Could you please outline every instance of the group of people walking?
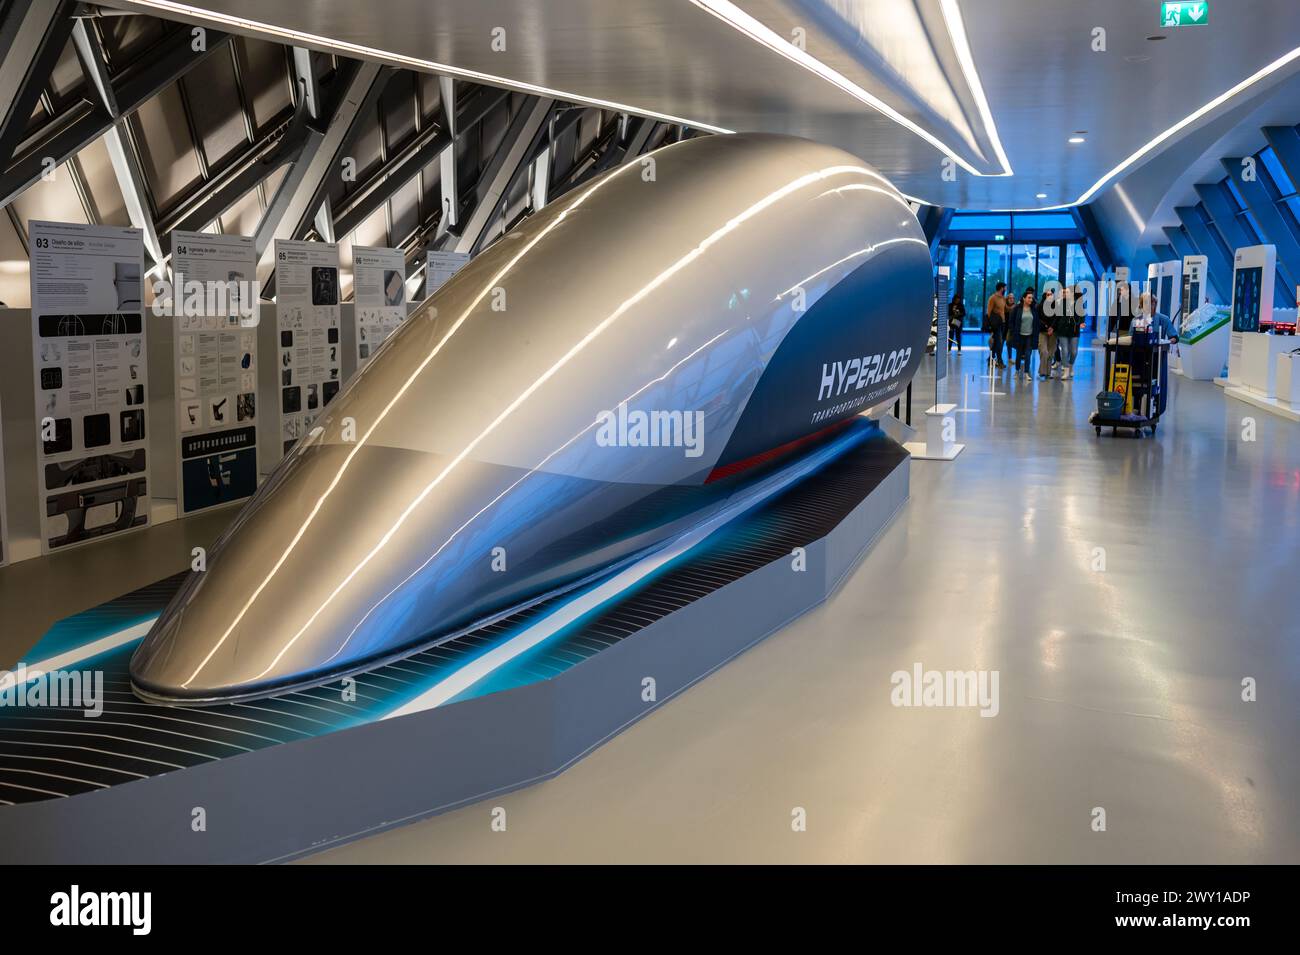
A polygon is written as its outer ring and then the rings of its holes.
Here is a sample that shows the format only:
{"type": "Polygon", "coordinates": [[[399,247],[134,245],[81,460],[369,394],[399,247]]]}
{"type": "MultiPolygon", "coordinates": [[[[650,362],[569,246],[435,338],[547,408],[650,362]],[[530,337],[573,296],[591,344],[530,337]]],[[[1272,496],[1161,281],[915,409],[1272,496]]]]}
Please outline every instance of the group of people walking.
{"type": "MultiPolygon", "coordinates": [[[[1031,380],[1033,373],[1033,355],[1038,354],[1038,377],[1043,380],[1053,377],[1059,368],[1061,380],[1071,380],[1078,351],[1079,339],[1087,321],[1081,291],[1071,286],[1060,290],[1050,289],[1040,302],[1034,287],[1026,288],[1017,301],[1004,282],[999,282],[985,306],[985,329],[989,334],[990,363],[1004,369],[1010,361],[1014,373],[1031,380]],[[1002,357],[1006,345],[1006,360],[1002,357]]],[[[956,297],[950,309],[950,325],[954,318],[952,306],[960,307],[960,319],[964,319],[965,310],[956,297]]]]}

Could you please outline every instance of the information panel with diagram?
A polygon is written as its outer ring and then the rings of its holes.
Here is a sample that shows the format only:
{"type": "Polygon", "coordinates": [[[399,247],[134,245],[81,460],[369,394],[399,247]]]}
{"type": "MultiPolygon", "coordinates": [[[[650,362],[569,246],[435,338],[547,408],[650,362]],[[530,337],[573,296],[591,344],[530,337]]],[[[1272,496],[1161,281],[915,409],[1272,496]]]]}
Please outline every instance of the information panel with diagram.
{"type": "MultiPolygon", "coordinates": [[[[4,471],[2,455],[0,457],[0,567],[4,567],[8,560],[8,552],[7,535],[8,523],[6,505],[4,471]]],[[[0,408],[0,448],[3,448],[3,417],[2,408],[0,408]]]]}
{"type": "Polygon", "coordinates": [[[353,285],[357,346],[357,369],[362,368],[378,348],[406,318],[405,256],[400,250],[359,246],[353,246],[353,285]]]}
{"type": "Polygon", "coordinates": [[[277,298],[278,363],[280,404],[281,438],[286,453],[310,428],[321,411],[337,393],[341,385],[341,367],[339,255],[337,244],[277,239],[275,243],[277,298]]]}
{"type": "Polygon", "coordinates": [[[140,229],[33,221],[29,224],[37,458],[42,550],[46,553],[147,525],[150,506],[147,446],[147,353],[143,303],[143,237],[140,229]]]}
{"type": "Polygon", "coordinates": [[[469,262],[470,257],[469,253],[428,251],[426,261],[426,275],[425,294],[426,298],[435,292],[469,262]]]}
{"type": "Polygon", "coordinates": [[[250,497],[257,488],[257,341],[258,303],[255,248],[253,238],[174,231],[172,237],[175,396],[177,401],[179,511],[182,516],[250,497]]]}

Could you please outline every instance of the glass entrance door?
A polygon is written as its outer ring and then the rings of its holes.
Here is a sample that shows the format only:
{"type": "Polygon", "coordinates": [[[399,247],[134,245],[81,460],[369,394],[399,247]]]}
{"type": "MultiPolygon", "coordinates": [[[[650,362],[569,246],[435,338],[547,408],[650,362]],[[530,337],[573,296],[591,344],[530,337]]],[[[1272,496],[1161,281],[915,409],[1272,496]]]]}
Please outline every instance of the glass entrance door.
{"type": "Polygon", "coordinates": [[[964,327],[978,330],[983,324],[984,308],[987,297],[984,293],[984,287],[986,260],[986,249],[981,246],[964,246],[962,250],[961,260],[959,266],[962,283],[962,298],[966,311],[964,327]]]}

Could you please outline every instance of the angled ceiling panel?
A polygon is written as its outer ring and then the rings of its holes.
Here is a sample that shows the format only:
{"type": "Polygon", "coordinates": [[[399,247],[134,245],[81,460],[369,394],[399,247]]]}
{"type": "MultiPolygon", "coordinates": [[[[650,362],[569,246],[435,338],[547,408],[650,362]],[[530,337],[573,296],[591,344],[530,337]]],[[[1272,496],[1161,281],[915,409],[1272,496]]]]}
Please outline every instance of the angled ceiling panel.
{"type": "Polygon", "coordinates": [[[230,235],[252,236],[264,209],[258,188],[253,188],[230,208],[220,219],[222,233],[230,235]]]}
{"type": "Polygon", "coordinates": [[[219,167],[236,152],[246,146],[249,141],[233,61],[228,54],[209,56],[180,81],[184,87],[207,164],[210,169],[219,167]]]}
{"type": "Polygon", "coordinates": [[[0,304],[12,308],[24,308],[30,306],[28,255],[12,223],[7,215],[0,215],[0,304]]]}
{"type": "Polygon", "coordinates": [[[47,85],[47,90],[53,103],[56,114],[86,93],[87,87],[85,77],[73,43],[69,41],[51,73],[47,85]]]}
{"type": "Polygon", "coordinates": [[[291,83],[284,46],[255,39],[244,39],[236,43],[236,52],[239,59],[241,77],[253,117],[256,130],[261,132],[276,124],[286,111],[292,109],[293,103],[291,83]]]}
{"type": "Polygon", "coordinates": [[[175,197],[195,186],[202,179],[199,161],[187,123],[179,84],[173,84],[142,106],[131,118],[136,140],[140,149],[142,164],[149,189],[160,206],[166,208],[168,197],[175,197]]]}
{"type": "Polygon", "coordinates": [[[82,224],[88,224],[88,218],[74,183],[74,173],[71,163],[65,163],[57,167],[51,180],[41,180],[23,193],[12,204],[13,211],[24,225],[31,220],[46,220],[82,224]]]}
{"type": "Polygon", "coordinates": [[[386,246],[388,242],[386,210],[381,206],[357,227],[352,237],[354,244],[368,246],[386,246]]]}
{"type": "Polygon", "coordinates": [[[167,32],[183,28],[179,25],[152,17],[139,16],[135,17],[107,17],[97,20],[97,26],[104,42],[106,60],[111,73],[119,74],[126,65],[135,61],[151,47],[155,45],[167,32]]]}
{"type": "Polygon", "coordinates": [[[398,188],[389,203],[392,226],[391,239],[392,243],[400,243],[415,231],[420,222],[419,195],[419,182],[418,177],[398,188]]]}
{"type": "Polygon", "coordinates": [[[393,77],[386,86],[380,101],[380,109],[383,119],[385,135],[390,155],[409,142],[416,132],[416,128],[415,74],[404,72],[393,77]]]}
{"type": "Polygon", "coordinates": [[[118,180],[113,170],[105,140],[101,137],[81,151],[75,159],[86,187],[86,191],[99,223],[123,227],[131,225],[130,218],[118,180]]]}

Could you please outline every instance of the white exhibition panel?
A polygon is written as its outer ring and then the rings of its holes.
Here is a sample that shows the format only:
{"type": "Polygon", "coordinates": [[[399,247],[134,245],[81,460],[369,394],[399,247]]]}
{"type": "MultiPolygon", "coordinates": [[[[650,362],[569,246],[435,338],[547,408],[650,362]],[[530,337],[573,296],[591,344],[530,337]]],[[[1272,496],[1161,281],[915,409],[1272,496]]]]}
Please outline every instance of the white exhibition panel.
{"type": "Polygon", "coordinates": [[[316,418],[341,387],[343,378],[340,309],[339,255],[337,244],[305,241],[276,239],[274,244],[277,275],[277,324],[279,335],[278,371],[280,376],[280,437],[285,451],[309,430],[316,418]]]}
{"type": "MultiPolygon", "coordinates": [[[[41,498],[36,483],[41,447],[39,437],[39,415],[35,414],[32,353],[33,326],[29,309],[0,309],[0,393],[3,397],[4,437],[3,473],[8,507],[7,558],[10,565],[42,555],[38,502],[41,498]]],[[[179,512],[177,462],[178,427],[175,418],[178,401],[175,392],[174,358],[176,323],[171,317],[155,315],[151,307],[145,310],[149,349],[148,431],[150,527],[176,519],[179,512]]],[[[277,308],[273,302],[262,302],[256,334],[260,369],[257,375],[257,406],[267,418],[257,432],[259,484],[279,462],[283,453],[275,408],[280,399],[280,370],[277,366],[277,308]]],[[[355,372],[355,324],[351,301],[341,306],[342,376],[345,381],[355,372]]]]}
{"type": "Polygon", "coordinates": [[[1206,294],[1208,271],[1208,257],[1200,255],[1182,257],[1182,277],[1181,314],[1184,319],[1192,314],[1206,302],[1206,294]]]}
{"type": "Polygon", "coordinates": [[[1274,278],[1276,270],[1276,248],[1271,245],[1259,245],[1237,249],[1234,256],[1232,304],[1232,337],[1229,354],[1228,385],[1243,385],[1261,394],[1271,394],[1274,371],[1271,367],[1261,372],[1261,352],[1266,347],[1259,344],[1251,345],[1249,339],[1259,333],[1261,319],[1271,319],[1273,308],[1274,278]],[[1246,361],[1250,361],[1255,370],[1254,377],[1246,378],[1246,361]]]}
{"type": "Polygon", "coordinates": [[[32,221],[29,225],[35,413],[37,424],[37,480],[41,548],[45,553],[148,525],[150,510],[149,457],[147,453],[147,347],[143,303],[143,236],[139,229],[32,221]]]}
{"type": "Polygon", "coordinates": [[[407,316],[404,252],[396,249],[353,246],[353,296],[355,313],[357,369],[362,368],[379,347],[407,316]]]}
{"type": "Polygon", "coordinates": [[[1177,260],[1152,263],[1148,269],[1149,288],[1153,297],[1155,312],[1164,314],[1177,324],[1181,317],[1179,308],[1182,285],[1182,262],[1177,260]]]}
{"type": "Polygon", "coordinates": [[[461,269],[470,259],[470,254],[459,252],[444,252],[428,251],[427,256],[425,294],[426,298],[435,292],[461,269]]]}
{"type": "Polygon", "coordinates": [[[257,332],[259,309],[256,279],[257,260],[253,238],[173,230],[172,237],[173,294],[170,313],[174,323],[173,360],[176,405],[178,517],[250,497],[258,484],[257,435],[257,332]]]}
{"type": "Polygon", "coordinates": [[[5,479],[3,463],[3,415],[2,406],[0,406],[0,568],[7,564],[9,552],[7,540],[8,524],[5,489],[5,479]]]}

